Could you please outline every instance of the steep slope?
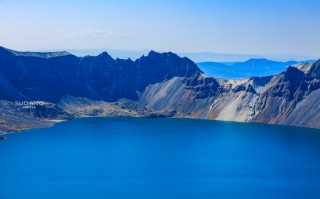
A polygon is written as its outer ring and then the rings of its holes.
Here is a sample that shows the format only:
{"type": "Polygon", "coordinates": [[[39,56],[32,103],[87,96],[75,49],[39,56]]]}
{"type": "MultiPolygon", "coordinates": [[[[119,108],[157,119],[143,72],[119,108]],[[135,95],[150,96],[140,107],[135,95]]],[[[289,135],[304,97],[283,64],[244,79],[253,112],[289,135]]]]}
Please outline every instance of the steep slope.
{"type": "Polygon", "coordinates": [[[217,79],[204,75],[197,65],[187,58],[182,58],[172,53],[158,53],[151,51],[148,55],[135,60],[114,59],[105,52],[97,56],[77,57],[66,52],[46,53],[17,52],[0,47],[0,109],[0,132],[20,130],[36,127],[49,126],[55,121],[87,116],[109,116],[160,117],[181,117],[211,119],[230,121],[257,122],[320,128],[319,102],[320,86],[320,60],[307,67],[302,71],[294,67],[288,67],[286,71],[274,76],[258,77],[236,80],[217,79]],[[36,101],[41,103],[29,108],[30,103],[36,101]]]}
{"type": "Polygon", "coordinates": [[[124,115],[126,116],[163,115],[163,113],[157,113],[147,111],[142,107],[136,104],[139,98],[139,94],[150,84],[160,83],[175,77],[190,77],[202,73],[193,62],[186,58],[181,58],[172,53],[157,53],[152,51],[147,55],[133,61],[129,59],[125,60],[119,59],[115,60],[105,52],[97,56],[88,56],[80,58],[65,52],[44,53],[30,52],[19,52],[0,47],[0,100],[1,104],[0,121],[0,132],[13,131],[18,131],[28,128],[50,126],[54,120],[69,119],[75,117],[102,115],[124,115]],[[112,102],[118,101],[125,98],[130,101],[112,104],[112,102]]]}
{"type": "Polygon", "coordinates": [[[320,83],[320,60],[312,65],[308,73],[305,74],[296,68],[289,68],[276,85],[269,89],[261,98],[262,106],[269,104],[269,107],[277,107],[277,110],[270,114],[267,108],[260,112],[256,119],[258,121],[273,123],[293,125],[304,126],[319,128],[320,115],[319,113],[320,108],[319,103],[320,97],[319,93],[320,83]],[[266,118],[274,118],[270,120],[266,120],[266,118]]]}
{"type": "Polygon", "coordinates": [[[105,52],[97,56],[88,56],[81,58],[65,53],[42,53],[39,55],[36,53],[20,53],[2,48],[0,51],[0,83],[1,81],[0,91],[1,99],[6,100],[39,100],[57,103],[65,95],[85,97],[97,100],[114,101],[121,98],[138,99],[137,91],[142,91],[147,85],[157,83],[177,76],[188,77],[201,72],[192,61],[186,58],[181,58],[172,53],[164,53],[162,54],[151,51],[148,55],[134,61],[117,59],[115,60],[105,52]]]}
{"type": "Polygon", "coordinates": [[[177,111],[176,116],[232,121],[257,122],[276,124],[282,124],[307,127],[320,128],[320,119],[319,115],[320,109],[319,103],[320,98],[319,93],[320,88],[319,77],[319,65],[320,61],[317,61],[306,74],[294,67],[288,67],[286,71],[278,75],[259,78],[257,77],[240,80],[218,80],[202,75],[198,75],[198,81],[195,87],[206,88],[201,91],[187,86],[189,80],[181,79],[175,79],[160,85],[152,85],[147,88],[142,98],[150,109],[169,109],[177,111]],[[211,94],[203,95],[203,98],[195,97],[202,93],[203,90],[211,94]],[[183,86],[176,86],[177,84],[183,86]]]}

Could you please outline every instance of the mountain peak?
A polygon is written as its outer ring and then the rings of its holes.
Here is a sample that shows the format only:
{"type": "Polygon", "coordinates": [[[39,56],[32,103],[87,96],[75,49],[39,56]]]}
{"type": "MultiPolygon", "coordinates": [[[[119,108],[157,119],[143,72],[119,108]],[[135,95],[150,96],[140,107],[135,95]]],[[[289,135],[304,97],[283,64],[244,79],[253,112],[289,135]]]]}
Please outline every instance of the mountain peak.
{"type": "Polygon", "coordinates": [[[0,51],[8,50],[8,49],[2,46],[0,46],[0,51]]]}
{"type": "Polygon", "coordinates": [[[0,46],[0,56],[7,55],[13,55],[12,51],[11,50],[4,47],[0,46]]]}
{"type": "Polygon", "coordinates": [[[297,84],[303,79],[304,75],[304,73],[295,67],[289,66],[285,72],[284,75],[284,81],[289,81],[293,84],[297,84]]]}
{"type": "Polygon", "coordinates": [[[319,60],[313,63],[308,73],[308,78],[310,79],[315,78],[320,79],[320,58],[319,60]]]}
{"type": "Polygon", "coordinates": [[[7,48],[3,47],[0,46],[0,54],[3,55],[12,55],[16,56],[31,57],[45,58],[49,58],[65,56],[73,56],[73,55],[65,51],[49,52],[36,52],[24,51],[26,52],[12,50],[7,48]]]}
{"type": "Polygon", "coordinates": [[[105,51],[101,53],[97,56],[99,57],[109,59],[114,59],[105,51]]]}
{"type": "Polygon", "coordinates": [[[147,56],[153,56],[161,54],[160,53],[153,51],[152,49],[148,54],[147,56]]]}
{"type": "Polygon", "coordinates": [[[264,62],[273,62],[271,60],[264,58],[254,58],[250,59],[244,62],[248,62],[246,63],[250,62],[254,62],[253,63],[257,62],[261,62],[259,63],[264,62]]]}
{"type": "Polygon", "coordinates": [[[147,57],[153,57],[166,56],[170,56],[178,58],[182,58],[177,55],[177,54],[170,52],[164,52],[162,53],[151,50],[148,54],[147,57]]]}
{"type": "Polygon", "coordinates": [[[144,56],[136,60],[136,62],[148,63],[149,66],[153,65],[155,71],[156,70],[157,70],[162,73],[166,74],[166,76],[170,77],[177,76],[186,77],[190,77],[194,75],[202,72],[194,62],[187,58],[182,58],[176,54],[169,52],[159,53],[152,50],[147,56],[144,56]]]}

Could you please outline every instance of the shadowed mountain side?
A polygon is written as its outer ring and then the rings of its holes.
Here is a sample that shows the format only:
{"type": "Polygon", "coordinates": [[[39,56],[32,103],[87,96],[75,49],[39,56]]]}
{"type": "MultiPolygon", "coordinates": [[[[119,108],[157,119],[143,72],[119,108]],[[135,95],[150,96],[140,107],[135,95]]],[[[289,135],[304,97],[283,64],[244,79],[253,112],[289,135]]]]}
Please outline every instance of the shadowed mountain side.
{"type": "Polygon", "coordinates": [[[41,121],[60,119],[70,119],[74,117],[97,116],[167,117],[184,117],[246,122],[258,122],[320,128],[319,102],[320,74],[320,60],[309,66],[300,66],[305,69],[302,71],[294,67],[288,67],[286,71],[274,76],[258,77],[236,80],[217,79],[204,75],[198,67],[189,58],[182,58],[172,53],[158,53],[151,51],[148,56],[144,56],[134,61],[130,60],[113,59],[106,52],[96,56],[77,57],[64,52],[39,54],[35,53],[19,53],[0,47],[0,91],[3,110],[0,115],[2,124],[14,126],[34,118],[41,121]],[[40,100],[54,103],[49,106],[38,106],[30,110],[17,107],[13,101],[17,100],[40,100]],[[17,120],[14,116],[20,112],[26,113],[27,117],[22,116],[17,120]],[[8,116],[12,116],[13,120],[8,121],[8,116]]]}
{"type": "Polygon", "coordinates": [[[50,53],[15,53],[2,47],[0,50],[0,91],[1,99],[14,101],[15,100],[39,100],[51,102],[59,102],[63,95],[67,95],[85,97],[96,100],[115,101],[121,98],[138,99],[137,91],[142,91],[148,85],[163,81],[177,76],[186,77],[190,77],[201,72],[196,65],[190,60],[186,58],[181,58],[172,53],[164,53],[162,54],[151,51],[148,56],[144,56],[134,61],[130,60],[114,59],[105,52],[97,56],[88,56],[81,58],[65,53],[51,53],[55,55],[60,54],[59,56],[50,56],[50,53]]]}

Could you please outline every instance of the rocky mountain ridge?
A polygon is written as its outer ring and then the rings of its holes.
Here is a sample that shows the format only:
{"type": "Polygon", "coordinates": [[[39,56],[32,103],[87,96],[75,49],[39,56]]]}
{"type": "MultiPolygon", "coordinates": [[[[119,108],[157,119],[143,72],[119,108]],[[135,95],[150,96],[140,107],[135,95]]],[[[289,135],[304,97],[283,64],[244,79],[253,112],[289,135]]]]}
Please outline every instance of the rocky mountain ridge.
{"type": "Polygon", "coordinates": [[[96,116],[168,117],[180,117],[209,119],[246,122],[257,122],[320,128],[320,77],[320,60],[309,66],[299,66],[305,70],[300,70],[296,67],[288,67],[286,71],[275,76],[261,77],[255,77],[238,80],[215,79],[207,76],[198,68],[196,64],[187,58],[181,58],[173,53],[157,53],[152,51],[147,55],[135,60],[114,59],[105,52],[97,56],[77,57],[66,52],[48,53],[26,53],[0,48],[0,103],[1,115],[0,132],[16,131],[39,126],[38,122],[47,121],[46,127],[54,122],[75,117],[96,116]],[[26,102],[40,101],[45,103],[30,108],[20,107],[18,102],[26,102]]]}

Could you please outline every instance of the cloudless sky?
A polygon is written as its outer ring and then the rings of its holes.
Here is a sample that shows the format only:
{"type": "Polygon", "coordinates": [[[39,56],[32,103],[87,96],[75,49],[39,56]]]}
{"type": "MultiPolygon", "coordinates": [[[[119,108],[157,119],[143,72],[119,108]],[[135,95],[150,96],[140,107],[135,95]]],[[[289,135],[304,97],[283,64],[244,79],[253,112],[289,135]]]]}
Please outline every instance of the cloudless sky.
{"type": "Polygon", "coordinates": [[[134,50],[150,49],[162,51],[185,52],[207,52],[276,55],[300,55],[320,57],[320,0],[201,0],[114,0],[31,0],[0,0],[0,46],[18,50],[63,49],[95,49],[100,48],[134,50]]]}

